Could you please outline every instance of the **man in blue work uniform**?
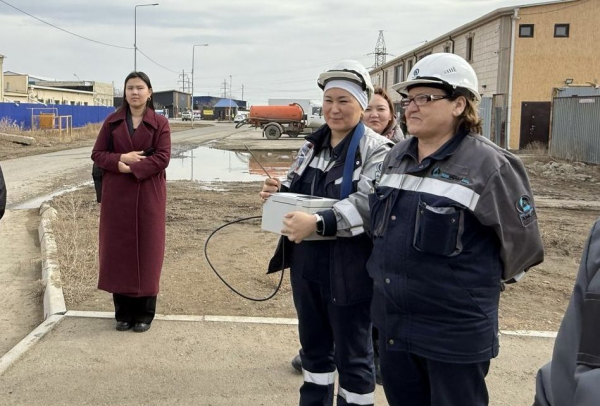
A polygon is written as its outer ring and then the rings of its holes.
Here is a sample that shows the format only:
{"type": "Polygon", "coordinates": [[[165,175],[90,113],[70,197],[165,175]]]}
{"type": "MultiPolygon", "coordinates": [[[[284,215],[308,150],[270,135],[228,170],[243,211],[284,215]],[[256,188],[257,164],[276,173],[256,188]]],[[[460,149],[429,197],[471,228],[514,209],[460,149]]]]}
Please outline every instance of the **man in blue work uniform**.
{"type": "Polygon", "coordinates": [[[374,247],[367,269],[374,281],[374,295],[371,312],[374,325],[380,330],[380,358],[384,390],[391,406],[484,406],[489,402],[485,380],[491,359],[498,354],[498,305],[502,282],[518,280],[527,269],[543,261],[543,248],[531,191],[524,167],[519,159],[480,136],[481,122],[477,114],[477,103],[480,99],[477,77],[470,64],[457,55],[442,53],[425,57],[414,66],[407,81],[393,86],[404,97],[401,102],[412,138],[399,142],[388,155],[383,163],[382,174],[370,199],[374,247]]]}
{"type": "Polygon", "coordinates": [[[592,228],[580,262],[580,266],[572,296],[558,333],[555,343],[552,360],[538,371],[536,393],[534,406],[597,406],[600,402],[600,220],[597,220],[592,228]]]}

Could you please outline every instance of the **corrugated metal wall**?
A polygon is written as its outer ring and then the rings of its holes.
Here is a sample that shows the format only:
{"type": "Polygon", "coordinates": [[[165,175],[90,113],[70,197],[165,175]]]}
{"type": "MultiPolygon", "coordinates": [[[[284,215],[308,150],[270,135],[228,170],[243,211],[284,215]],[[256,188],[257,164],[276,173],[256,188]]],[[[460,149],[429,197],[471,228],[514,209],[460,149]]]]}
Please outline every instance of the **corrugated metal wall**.
{"type": "Polygon", "coordinates": [[[563,97],[586,96],[600,96],[600,88],[596,88],[591,86],[589,87],[569,87],[561,88],[557,89],[557,97],[563,97]]]}
{"type": "Polygon", "coordinates": [[[553,99],[552,128],[552,136],[550,144],[550,155],[557,158],[596,164],[600,164],[600,96],[590,96],[588,97],[559,97],[553,99]]]}
{"type": "Polygon", "coordinates": [[[492,113],[493,99],[488,97],[484,97],[481,101],[479,108],[479,114],[483,121],[483,131],[482,135],[488,139],[491,139],[492,125],[491,127],[492,121],[492,113]]]}
{"type": "Polygon", "coordinates": [[[53,105],[49,104],[45,107],[43,104],[23,103],[16,104],[14,103],[0,103],[0,119],[7,118],[28,130],[31,128],[31,121],[32,111],[36,114],[43,112],[52,113],[52,108],[57,108],[59,116],[72,115],[72,127],[81,127],[91,123],[98,123],[103,122],[106,117],[116,109],[114,107],[94,106],[53,105]]]}

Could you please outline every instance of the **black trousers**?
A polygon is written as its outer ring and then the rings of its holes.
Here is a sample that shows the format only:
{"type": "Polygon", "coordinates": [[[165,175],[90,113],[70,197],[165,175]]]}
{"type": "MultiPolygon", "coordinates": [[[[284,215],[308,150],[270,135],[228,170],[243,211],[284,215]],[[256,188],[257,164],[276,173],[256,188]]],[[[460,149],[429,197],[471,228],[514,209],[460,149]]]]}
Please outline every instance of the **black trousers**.
{"type": "Polygon", "coordinates": [[[115,308],[115,320],[131,323],[140,323],[151,324],[155,315],[157,296],[141,297],[134,297],[113,293],[113,300],[115,308]]]}
{"type": "Polygon", "coordinates": [[[373,359],[373,346],[371,340],[370,300],[344,306],[334,305],[331,299],[330,287],[303,279],[301,272],[291,271],[291,280],[293,297],[299,320],[299,337],[302,348],[300,352],[304,382],[300,390],[300,406],[332,406],[334,399],[334,376],[337,368],[339,379],[339,386],[336,405],[366,405],[373,404],[375,385],[375,375],[373,359]]]}
{"type": "Polygon", "coordinates": [[[463,364],[439,362],[421,357],[406,351],[387,350],[384,335],[380,332],[379,350],[384,390],[390,406],[488,406],[489,398],[485,378],[489,369],[490,361],[463,364]]]}

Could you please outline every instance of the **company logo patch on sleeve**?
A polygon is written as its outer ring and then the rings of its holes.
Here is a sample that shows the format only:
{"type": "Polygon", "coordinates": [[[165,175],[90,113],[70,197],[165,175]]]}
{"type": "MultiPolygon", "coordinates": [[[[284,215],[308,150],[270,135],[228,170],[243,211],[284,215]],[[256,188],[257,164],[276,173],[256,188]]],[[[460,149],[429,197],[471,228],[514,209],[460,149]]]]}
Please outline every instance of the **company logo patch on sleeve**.
{"type": "Polygon", "coordinates": [[[537,221],[537,215],[533,204],[530,197],[526,195],[522,195],[516,202],[516,207],[519,214],[519,217],[522,224],[525,227],[536,221],[537,221]]]}
{"type": "Polygon", "coordinates": [[[379,162],[376,166],[375,178],[374,179],[375,183],[378,183],[381,177],[383,165],[383,162],[379,162]]]}

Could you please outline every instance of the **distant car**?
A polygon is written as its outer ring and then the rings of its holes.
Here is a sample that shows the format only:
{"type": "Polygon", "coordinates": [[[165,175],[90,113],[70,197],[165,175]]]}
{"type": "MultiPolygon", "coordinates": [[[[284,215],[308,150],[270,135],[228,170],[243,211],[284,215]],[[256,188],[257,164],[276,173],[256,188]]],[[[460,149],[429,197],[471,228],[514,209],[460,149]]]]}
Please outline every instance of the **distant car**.
{"type": "Polygon", "coordinates": [[[183,122],[184,121],[191,121],[192,117],[192,112],[190,111],[186,111],[188,112],[183,112],[181,116],[183,122]]]}
{"type": "Polygon", "coordinates": [[[194,121],[201,120],[202,116],[201,118],[201,112],[199,111],[194,111],[193,115],[194,119],[194,121]]]}
{"type": "Polygon", "coordinates": [[[240,113],[235,116],[234,121],[236,123],[241,122],[247,119],[248,118],[248,114],[246,113],[240,113]]]}

